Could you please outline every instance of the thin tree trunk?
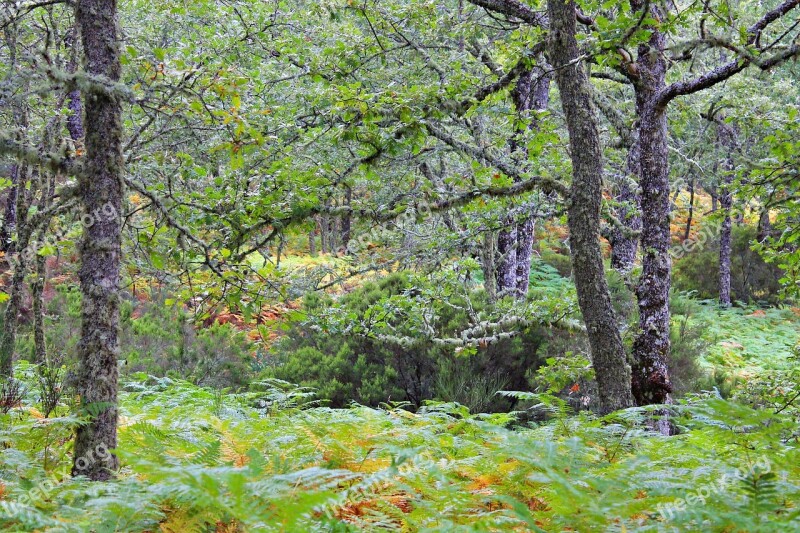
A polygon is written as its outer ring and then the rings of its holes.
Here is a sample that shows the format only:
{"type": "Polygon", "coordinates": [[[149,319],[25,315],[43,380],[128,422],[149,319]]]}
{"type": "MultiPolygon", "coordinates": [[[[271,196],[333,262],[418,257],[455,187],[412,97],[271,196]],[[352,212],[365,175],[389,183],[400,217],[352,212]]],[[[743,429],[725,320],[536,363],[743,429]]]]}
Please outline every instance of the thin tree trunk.
{"type": "MultiPolygon", "coordinates": [[[[8,378],[13,377],[13,365],[16,343],[16,337],[18,325],[18,316],[23,292],[23,288],[31,252],[29,247],[31,234],[31,230],[26,217],[22,217],[17,220],[16,228],[16,241],[12,243],[10,250],[10,264],[13,269],[8,292],[9,297],[4,315],[3,328],[0,334],[0,377],[8,378]]],[[[16,194],[16,208],[17,213],[27,213],[29,207],[27,203],[28,195],[24,194],[16,194]]],[[[19,183],[23,185],[27,184],[30,167],[26,164],[20,164],[19,169],[19,183]]],[[[23,124],[27,123],[25,118],[23,124]]],[[[27,117],[27,113],[23,114],[27,117]]]]}
{"type": "Polygon", "coordinates": [[[480,251],[481,266],[484,279],[484,288],[490,303],[496,302],[497,298],[496,269],[496,238],[493,231],[485,231],[483,238],[483,242],[480,251]]]}
{"type": "Polygon", "coordinates": [[[772,227],[769,215],[769,209],[765,207],[766,208],[762,208],[759,218],[757,235],[757,239],[760,243],[764,241],[772,236],[772,227]]]}
{"type": "MultiPolygon", "coordinates": [[[[731,307],[731,255],[732,233],[732,221],[729,214],[732,206],[732,200],[730,190],[720,192],[720,200],[723,211],[725,212],[720,230],[719,269],[719,302],[722,307],[731,307]]],[[[727,187],[730,183],[726,183],[723,187],[727,187]]]]}
{"type": "Polygon", "coordinates": [[[587,329],[602,411],[608,412],[634,405],[631,390],[631,375],[609,294],[600,247],[600,220],[603,164],[597,115],[592,102],[588,76],[580,59],[581,53],[576,38],[576,14],[574,5],[560,0],[548,0],[550,27],[548,46],[566,120],[573,163],[573,180],[568,217],[572,260],[579,303],[587,329]]]}
{"type": "Polygon", "coordinates": [[[694,211],[695,191],[695,182],[694,178],[691,178],[688,185],[690,194],[687,221],[684,234],[683,241],[687,241],[690,237],[693,220],[694,211]]]}
{"type": "Polygon", "coordinates": [[[535,220],[531,217],[519,224],[517,230],[516,279],[516,292],[519,298],[523,298],[527,295],[529,288],[531,264],[535,237],[535,220]]]}
{"type": "Polygon", "coordinates": [[[721,166],[723,171],[722,182],[719,192],[720,207],[723,211],[723,219],[720,232],[719,267],[719,297],[720,305],[724,307],[731,307],[731,262],[732,228],[731,212],[732,204],[732,186],[735,169],[733,155],[737,141],[737,132],[733,126],[726,123],[722,117],[717,117],[717,134],[720,145],[725,151],[725,157],[721,166]]]}
{"type": "MultiPolygon", "coordinates": [[[[341,242],[340,246],[344,254],[348,254],[348,248],[351,237],[352,227],[352,214],[348,212],[341,216],[341,242]]],[[[345,204],[347,207],[351,207],[352,201],[352,188],[347,187],[345,195],[345,204]]]]}
{"type": "MultiPolygon", "coordinates": [[[[0,228],[0,250],[7,252],[11,250],[13,236],[16,229],[17,217],[17,199],[20,168],[19,164],[15,162],[10,167],[9,177],[11,184],[6,201],[2,228],[0,228]]],[[[18,31],[15,21],[10,21],[4,27],[4,38],[9,50],[9,78],[16,71],[17,63],[17,37],[18,31]]],[[[22,109],[18,103],[11,101],[15,126],[23,128],[24,124],[20,115],[22,109]]],[[[10,94],[7,98],[14,98],[10,94]]]]}
{"type": "Polygon", "coordinates": [[[496,277],[497,275],[497,291],[499,295],[505,296],[516,292],[517,266],[517,228],[512,219],[508,218],[505,225],[510,229],[504,229],[499,232],[498,237],[497,252],[498,256],[496,277]]]}
{"type": "Polygon", "coordinates": [[[44,328],[44,312],[43,291],[46,280],[46,257],[43,255],[36,255],[34,277],[31,284],[32,306],[34,330],[34,362],[41,365],[47,361],[47,352],[44,328]]]}
{"type": "Polygon", "coordinates": [[[611,230],[610,238],[611,250],[611,267],[622,273],[629,273],[635,264],[638,251],[638,244],[639,238],[636,234],[641,231],[642,221],[640,210],[641,203],[637,185],[637,179],[640,173],[639,152],[638,137],[630,147],[626,163],[628,174],[619,181],[615,198],[618,204],[614,211],[623,228],[615,227],[611,230]]]}
{"type": "MultiPolygon", "coordinates": [[[[117,457],[108,451],[117,447],[117,400],[120,266],[121,258],[121,218],[123,191],[122,123],[120,97],[106,92],[94,91],[90,88],[82,92],[85,108],[85,124],[86,140],[85,175],[80,178],[79,185],[86,217],[91,217],[92,223],[86,224],[80,249],[81,263],[79,274],[82,302],[81,338],[78,347],[79,364],[78,391],[85,413],[89,415],[89,421],[77,429],[74,450],[73,475],[83,475],[92,480],[108,480],[114,476],[119,464],[117,457]]],[[[116,83],[120,78],[121,70],[117,26],[117,0],[78,0],[76,18],[80,29],[86,72],[91,75],[103,76],[116,83]]]]}
{"type": "Polygon", "coordinates": [[[317,256],[316,235],[316,226],[310,230],[308,234],[309,246],[309,252],[310,256],[315,257],[317,256]]]}
{"type": "MultiPolygon", "coordinates": [[[[517,113],[521,119],[528,118],[530,122],[530,129],[538,129],[538,120],[535,114],[531,115],[531,110],[538,112],[546,111],[549,105],[549,98],[550,84],[552,76],[546,66],[544,57],[540,55],[537,59],[537,66],[524,73],[514,90],[512,95],[517,113]]],[[[516,277],[516,291],[518,297],[523,298],[528,294],[531,264],[535,234],[535,222],[533,218],[529,217],[518,224],[517,230],[516,277]]],[[[528,155],[527,150],[523,150],[527,160],[528,155]]],[[[520,146],[513,149],[519,150],[520,146]]]]}
{"type": "Polygon", "coordinates": [[[0,229],[0,251],[8,252],[12,247],[12,239],[16,228],[17,214],[16,208],[19,168],[19,164],[13,163],[10,168],[9,179],[11,183],[7,197],[3,220],[3,225],[0,229]]]}
{"type": "MultiPolygon", "coordinates": [[[[6,210],[5,237],[7,241],[7,256],[13,271],[8,292],[9,297],[5,311],[2,332],[0,336],[0,378],[13,378],[13,369],[18,321],[18,317],[26,269],[30,231],[26,223],[28,208],[28,195],[23,192],[30,175],[30,168],[27,163],[19,162],[13,166],[14,187],[9,195],[9,202],[13,198],[13,206],[6,210]]],[[[28,126],[28,111],[25,102],[13,101],[12,106],[13,118],[18,129],[17,138],[22,143],[24,133],[28,126]]],[[[16,65],[16,29],[10,32],[7,28],[6,35],[12,58],[11,64],[16,65]]]]}
{"type": "MultiPolygon", "coordinates": [[[[330,239],[330,234],[329,229],[330,225],[329,220],[330,216],[322,214],[319,218],[320,233],[321,251],[324,254],[331,252],[330,239]]],[[[326,199],[325,206],[330,208],[330,201],[326,199]]]]}

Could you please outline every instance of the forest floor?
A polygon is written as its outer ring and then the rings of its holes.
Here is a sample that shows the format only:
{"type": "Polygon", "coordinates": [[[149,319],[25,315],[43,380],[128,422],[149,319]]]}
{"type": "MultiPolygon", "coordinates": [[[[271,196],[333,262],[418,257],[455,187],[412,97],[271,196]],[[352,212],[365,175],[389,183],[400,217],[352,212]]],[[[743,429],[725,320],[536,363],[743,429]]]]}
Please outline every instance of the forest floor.
{"type": "MultiPolygon", "coordinates": [[[[528,427],[513,425],[514,414],[474,415],[457,405],[432,403],[415,414],[389,406],[379,410],[358,406],[340,411],[317,406],[312,393],[281,382],[266,382],[244,394],[228,394],[169,379],[139,375],[127,377],[121,394],[119,455],[124,465],[117,483],[94,485],[69,478],[70,436],[77,421],[69,415],[42,418],[33,395],[4,417],[0,432],[0,526],[9,531],[508,531],[693,531],[788,531],[800,527],[800,457],[795,419],[773,410],[756,410],[718,398],[715,394],[695,395],[677,405],[674,420],[681,433],[669,438],[648,432],[643,409],[633,409],[600,418],[584,413],[569,415],[554,405],[549,422],[528,427]]],[[[702,303],[689,319],[702,324],[710,347],[703,364],[743,378],[787,364],[800,334],[798,310],[723,310],[702,303]]],[[[22,362],[17,373],[34,388],[36,379],[32,367],[22,362]]]]}

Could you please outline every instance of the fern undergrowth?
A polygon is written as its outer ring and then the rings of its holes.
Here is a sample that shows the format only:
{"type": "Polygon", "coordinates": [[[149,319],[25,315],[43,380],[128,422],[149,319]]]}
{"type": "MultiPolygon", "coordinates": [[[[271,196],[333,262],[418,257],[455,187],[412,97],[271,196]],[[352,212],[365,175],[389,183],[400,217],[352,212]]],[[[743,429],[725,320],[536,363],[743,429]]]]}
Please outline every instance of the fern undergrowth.
{"type": "Polygon", "coordinates": [[[681,434],[668,438],[648,432],[644,410],[632,409],[600,418],[588,414],[570,415],[554,401],[536,401],[549,406],[550,420],[537,426],[514,424],[514,414],[474,415],[458,404],[429,404],[414,414],[399,407],[331,409],[318,405],[310,392],[275,380],[262,383],[247,394],[221,394],[180,381],[141,375],[125,384],[121,398],[119,450],[123,467],[115,483],[93,483],[69,477],[71,434],[78,420],[63,406],[47,419],[38,411],[36,395],[30,391],[19,405],[0,416],[0,528],[11,531],[509,531],[785,531],[800,530],[800,455],[798,451],[798,423],[792,410],[754,409],[709,395],[695,397],[674,408],[672,417],[681,434]]]}

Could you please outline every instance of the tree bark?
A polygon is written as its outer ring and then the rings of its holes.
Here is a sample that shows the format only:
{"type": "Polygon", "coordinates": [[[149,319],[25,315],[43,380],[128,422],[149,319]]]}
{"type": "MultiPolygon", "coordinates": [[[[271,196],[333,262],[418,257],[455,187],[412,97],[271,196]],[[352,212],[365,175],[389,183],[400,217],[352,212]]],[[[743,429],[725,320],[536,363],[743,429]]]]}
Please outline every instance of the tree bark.
{"type": "Polygon", "coordinates": [[[484,288],[490,303],[496,302],[497,298],[496,269],[496,238],[494,232],[488,230],[484,233],[482,245],[480,251],[481,266],[484,279],[484,288]]]}
{"type": "MultiPolygon", "coordinates": [[[[0,334],[0,378],[12,378],[18,321],[18,317],[26,269],[26,262],[31,231],[27,222],[28,203],[29,195],[24,192],[31,173],[30,165],[24,162],[18,162],[13,165],[12,174],[13,187],[8,199],[4,230],[5,248],[12,271],[2,330],[0,334]]],[[[18,129],[17,138],[21,144],[24,140],[24,133],[28,126],[28,114],[27,103],[13,101],[12,106],[13,118],[18,129]]],[[[10,35],[7,29],[6,36],[12,56],[12,65],[16,65],[16,30],[10,35]]]]}
{"type": "Polygon", "coordinates": [[[12,236],[15,230],[16,226],[17,215],[16,206],[18,183],[19,165],[15,162],[10,168],[9,179],[11,183],[6,201],[5,211],[3,218],[3,225],[0,231],[0,250],[6,252],[10,250],[12,246],[12,236]]]}
{"type": "Polygon", "coordinates": [[[499,232],[497,248],[498,257],[496,277],[497,275],[497,293],[501,296],[516,294],[517,266],[517,241],[518,231],[513,219],[507,218],[505,222],[509,229],[504,229],[499,232]]]}
{"type": "Polygon", "coordinates": [[[316,222],[314,227],[310,230],[308,234],[309,248],[309,253],[311,257],[317,257],[316,234],[316,222]]]}
{"type": "MultiPolygon", "coordinates": [[[[528,293],[532,254],[533,250],[535,224],[533,218],[529,217],[517,222],[514,217],[508,217],[506,222],[509,229],[502,229],[498,237],[498,252],[502,255],[498,270],[498,293],[503,294],[512,294],[518,298],[524,298],[528,293]]],[[[537,119],[530,111],[545,111],[549,103],[549,92],[551,76],[544,66],[544,58],[540,56],[537,60],[538,65],[522,71],[511,93],[518,121],[530,120],[528,128],[534,130],[537,126],[537,119]]],[[[525,160],[529,157],[526,147],[520,145],[520,139],[524,132],[519,128],[513,135],[509,143],[509,148],[513,158],[525,160]]]]}
{"type": "Polygon", "coordinates": [[[613,227],[610,237],[611,251],[611,266],[620,273],[629,273],[634,266],[638,251],[638,244],[639,238],[636,234],[642,230],[642,220],[640,211],[641,203],[637,183],[640,172],[638,139],[636,139],[630,147],[626,163],[628,174],[617,184],[616,200],[618,204],[615,210],[617,218],[623,227],[613,227]]]}
{"type": "MultiPolygon", "coordinates": [[[[89,421],[77,429],[72,473],[98,481],[112,479],[119,464],[117,457],[108,451],[117,447],[117,375],[119,315],[119,290],[121,251],[121,217],[123,193],[123,175],[121,102],[119,96],[95,90],[84,90],[86,144],[85,175],[80,178],[79,185],[84,207],[84,234],[80,247],[81,263],[79,273],[82,302],[81,338],[79,344],[78,394],[89,421]]],[[[82,39],[85,70],[88,74],[105,77],[114,82],[119,82],[121,71],[117,26],[117,0],[78,0],[76,18],[82,39]]]]}
{"type": "Polygon", "coordinates": [[[725,153],[721,168],[723,172],[719,194],[719,200],[720,206],[723,211],[723,218],[720,231],[719,266],[719,302],[722,307],[731,307],[731,262],[732,228],[731,212],[732,206],[732,186],[735,168],[733,156],[737,141],[737,132],[733,126],[726,123],[721,116],[716,119],[718,140],[725,153]]]}
{"type": "Polygon", "coordinates": [[[567,125],[573,168],[573,180],[570,205],[568,211],[572,260],[579,303],[587,329],[602,411],[608,412],[634,405],[631,390],[631,375],[609,294],[600,247],[600,216],[602,197],[602,176],[603,166],[597,115],[592,102],[588,75],[579,59],[581,55],[576,38],[576,13],[574,4],[559,0],[548,0],[550,27],[548,46],[551,62],[555,67],[555,77],[559,90],[567,125]]]}
{"type": "MultiPolygon", "coordinates": [[[[639,166],[642,216],[642,271],[636,291],[639,310],[639,332],[633,344],[633,393],[639,405],[671,403],[671,385],[668,366],[670,350],[670,320],[669,295],[671,283],[670,232],[670,206],[668,169],[667,121],[666,108],[658,103],[660,93],[665,87],[666,62],[665,57],[665,36],[656,29],[652,29],[650,41],[639,45],[636,65],[637,77],[634,83],[638,121],[639,166]]],[[[656,19],[663,20],[661,13],[648,2],[638,0],[632,3],[636,9],[652,9],[656,19]]]]}
{"type": "Polygon", "coordinates": [[[758,242],[762,243],[771,237],[772,237],[772,227],[769,215],[769,209],[765,207],[761,211],[759,216],[757,237],[758,242]]]}
{"type": "Polygon", "coordinates": [[[684,242],[688,240],[691,233],[691,229],[693,221],[694,210],[695,194],[695,179],[691,178],[688,184],[690,194],[688,212],[687,221],[683,238],[684,242]]]}
{"type": "MultiPolygon", "coordinates": [[[[512,94],[517,114],[521,119],[530,118],[530,129],[538,129],[538,119],[531,111],[539,112],[546,111],[549,105],[549,96],[550,84],[552,76],[546,67],[544,57],[539,57],[537,66],[523,73],[512,94]]],[[[516,282],[517,297],[523,298],[527,295],[529,287],[531,263],[535,236],[535,220],[531,216],[517,225],[516,282]]],[[[525,157],[528,158],[528,151],[524,150],[525,157]]]]}
{"type": "Polygon", "coordinates": [[[47,352],[44,328],[44,312],[43,291],[46,278],[46,257],[43,255],[37,255],[35,261],[34,278],[30,285],[31,290],[34,333],[34,362],[41,365],[47,361],[47,352]]]}
{"type": "MultiPolygon", "coordinates": [[[[341,231],[340,248],[345,256],[348,254],[348,248],[352,232],[352,214],[348,212],[342,216],[340,225],[341,231]]],[[[352,188],[347,187],[345,195],[345,206],[350,207],[352,203],[352,188]]]]}
{"type": "MultiPolygon", "coordinates": [[[[11,251],[13,235],[16,229],[17,217],[17,198],[20,167],[15,161],[10,167],[9,176],[11,183],[6,201],[2,228],[0,228],[0,250],[7,252],[11,251]]],[[[18,31],[15,22],[11,21],[4,26],[4,38],[9,49],[9,77],[13,75],[17,66],[17,35],[18,31]]],[[[21,109],[17,102],[12,102],[13,117],[15,125],[22,128],[24,124],[20,115],[21,109]]]]}

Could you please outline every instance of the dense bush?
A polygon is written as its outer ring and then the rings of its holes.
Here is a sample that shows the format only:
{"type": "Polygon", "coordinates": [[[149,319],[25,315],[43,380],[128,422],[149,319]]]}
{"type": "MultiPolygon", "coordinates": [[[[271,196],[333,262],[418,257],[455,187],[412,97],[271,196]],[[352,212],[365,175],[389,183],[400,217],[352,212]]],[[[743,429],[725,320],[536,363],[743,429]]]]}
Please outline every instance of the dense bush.
{"type": "MultiPolygon", "coordinates": [[[[143,372],[157,376],[173,374],[199,385],[238,388],[247,385],[253,376],[253,347],[244,334],[229,324],[215,324],[202,328],[196,328],[185,311],[179,307],[165,307],[162,295],[155,294],[152,300],[127,298],[121,302],[120,334],[121,369],[123,373],[143,372]]],[[[51,352],[68,366],[75,360],[77,341],[80,335],[80,294],[73,286],[58,286],[56,293],[46,306],[46,339],[51,352]]],[[[30,327],[23,323],[17,352],[30,359],[33,353],[33,336],[24,334],[30,327]]]]}
{"type": "Polygon", "coordinates": [[[196,327],[187,313],[182,308],[165,306],[158,300],[151,302],[128,303],[123,304],[121,339],[122,353],[130,372],[142,371],[157,375],[174,374],[197,384],[218,387],[244,387],[253,376],[252,358],[253,347],[244,333],[229,324],[213,323],[204,327],[196,327]],[[138,308],[139,318],[132,318],[133,311],[138,308]]]}
{"type": "MultiPolygon", "coordinates": [[[[765,262],[761,256],[750,248],[756,239],[757,229],[751,226],[735,225],[732,229],[731,278],[732,299],[748,303],[758,302],[775,303],[781,288],[780,278],[784,275],[779,268],[765,262]]],[[[683,291],[694,291],[699,298],[716,299],[719,293],[718,277],[719,251],[719,240],[709,240],[705,247],[697,247],[675,262],[673,281],[676,289],[683,291]]]]}
{"type": "MultiPolygon", "coordinates": [[[[273,366],[265,371],[266,375],[313,388],[334,406],[345,406],[351,401],[373,406],[388,401],[407,401],[417,406],[429,399],[456,401],[475,409],[488,410],[507,408],[509,401],[493,396],[497,389],[529,390],[528,375],[542,363],[536,353],[543,341],[543,332],[537,327],[525,328],[519,336],[485,346],[470,354],[459,354],[453,348],[425,341],[406,346],[358,335],[324,331],[307,318],[319,315],[332,306],[331,297],[313,294],[305,298],[302,309],[304,319],[292,322],[286,335],[270,350],[273,366]]],[[[413,289],[408,275],[393,274],[377,282],[370,282],[342,297],[337,311],[355,317],[363,315],[369,307],[383,298],[400,294],[413,289]]],[[[457,302],[438,318],[445,334],[454,335],[469,327],[465,301],[457,302]]],[[[488,305],[483,292],[473,292],[469,303],[476,311],[488,305]]],[[[400,334],[415,335],[398,322],[395,326],[400,334]]]]}
{"type": "Polygon", "coordinates": [[[670,303],[672,315],[671,320],[671,347],[669,363],[669,369],[674,395],[681,398],[685,393],[698,391],[704,383],[708,383],[709,378],[704,376],[699,363],[700,359],[706,352],[710,344],[703,336],[705,329],[704,325],[694,321],[701,308],[697,302],[680,293],[672,293],[670,303]]]}

